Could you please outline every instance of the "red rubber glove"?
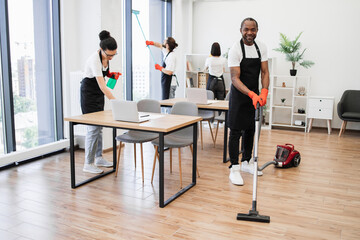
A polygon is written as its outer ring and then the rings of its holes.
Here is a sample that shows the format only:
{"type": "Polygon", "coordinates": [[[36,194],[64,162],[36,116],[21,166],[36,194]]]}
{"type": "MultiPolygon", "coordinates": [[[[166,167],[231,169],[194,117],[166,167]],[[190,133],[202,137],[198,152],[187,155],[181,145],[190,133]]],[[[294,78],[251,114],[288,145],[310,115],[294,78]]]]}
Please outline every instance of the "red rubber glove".
{"type": "Polygon", "coordinates": [[[163,67],[158,64],[155,64],[155,69],[161,71],[162,71],[163,67]]]}
{"type": "Polygon", "coordinates": [[[266,104],[268,92],[268,89],[264,88],[263,87],[259,96],[261,100],[260,101],[260,106],[264,106],[266,104]]]}
{"type": "Polygon", "coordinates": [[[252,91],[251,90],[248,94],[248,95],[252,100],[254,107],[256,110],[256,106],[258,102],[261,104],[260,100],[261,102],[261,100],[259,96],[255,93],[252,91]]]}
{"type": "Polygon", "coordinates": [[[123,75],[119,72],[109,72],[106,76],[110,78],[112,78],[116,80],[118,80],[119,76],[123,75]]]}
{"type": "Polygon", "coordinates": [[[150,45],[154,45],[154,43],[155,42],[146,40],[146,44],[147,46],[150,45]]]}

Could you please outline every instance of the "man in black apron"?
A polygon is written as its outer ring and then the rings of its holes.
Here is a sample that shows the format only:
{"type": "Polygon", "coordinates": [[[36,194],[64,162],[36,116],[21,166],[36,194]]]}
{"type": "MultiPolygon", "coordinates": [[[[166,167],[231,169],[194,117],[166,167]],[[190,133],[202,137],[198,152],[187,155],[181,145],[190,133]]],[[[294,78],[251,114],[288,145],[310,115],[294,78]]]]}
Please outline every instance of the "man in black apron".
{"type": "MultiPolygon", "coordinates": [[[[239,156],[239,140],[242,135],[242,159],[241,170],[246,172],[253,173],[253,165],[251,161],[255,127],[255,113],[256,105],[259,101],[260,106],[266,105],[266,101],[269,83],[269,77],[267,55],[263,60],[261,52],[267,53],[265,45],[261,45],[262,49],[259,48],[258,44],[254,41],[258,30],[257,22],[251,18],[246,18],[241,24],[241,29],[242,39],[231,48],[229,52],[229,65],[231,74],[232,83],[229,102],[228,123],[230,128],[229,147],[229,152],[231,164],[229,177],[232,183],[236,185],[243,185],[243,180],[240,173],[239,156]],[[259,76],[261,70],[261,80],[263,88],[259,97],[259,76]]],[[[258,175],[263,175],[260,171],[258,175]]]]}

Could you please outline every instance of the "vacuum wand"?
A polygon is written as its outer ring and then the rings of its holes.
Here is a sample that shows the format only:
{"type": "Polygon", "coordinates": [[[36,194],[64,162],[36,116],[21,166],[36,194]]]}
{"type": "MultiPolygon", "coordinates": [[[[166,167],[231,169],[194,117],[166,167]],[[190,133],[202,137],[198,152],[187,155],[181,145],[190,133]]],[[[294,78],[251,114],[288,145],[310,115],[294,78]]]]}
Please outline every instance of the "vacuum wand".
{"type": "Polygon", "coordinates": [[[258,164],[258,146],[260,133],[261,125],[261,118],[260,114],[261,112],[260,105],[258,102],[257,105],[255,113],[255,139],[254,144],[255,142],[254,149],[254,162],[253,185],[253,189],[252,208],[248,214],[240,213],[237,214],[237,220],[253,221],[258,222],[264,222],[269,223],[270,221],[270,217],[268,216],[264,216],[259,214],[256,208],[257,202],[257,186],[258,164]]]}
{"type": "MultiPolygon", "coordinates": [[[[147,40],[141,25],[139,20],[138,18],[138,14],[141,12],[137,10],[132,10],[132,13],[135,14],[136,18],[142,33],[145,40],[145,41],[147,40]]],[[[147,47],[149,50],[152,58],[154,62],[155,63],[156,63],[155,59],[149,46],[148,44],[147,47]]]]}

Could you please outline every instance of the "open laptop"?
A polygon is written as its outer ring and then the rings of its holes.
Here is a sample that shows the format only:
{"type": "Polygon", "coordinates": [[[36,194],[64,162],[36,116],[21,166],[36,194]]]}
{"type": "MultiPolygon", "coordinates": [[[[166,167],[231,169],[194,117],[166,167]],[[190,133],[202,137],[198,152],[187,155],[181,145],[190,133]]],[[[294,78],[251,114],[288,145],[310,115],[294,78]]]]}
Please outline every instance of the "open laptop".
{"type": "Polygon", "coordinates": [[[132,101],[128,101],[113,99],[111,102],[112,112],[114,120],[130,122],[134,122],[138,123],[142,122],[147,121],[151,118],[149,114],[139,114],[137,106],[137,102],[132,101]]]}
{"type": "Polygon", "coordinates": [[[212,103],[214,101],[209,101],[207,98],[207,90],[202,88],[187,88],[186,91],[186,96],[188,101],[191,102],[198,104],[203,104],[207,105],[212,103]]]}

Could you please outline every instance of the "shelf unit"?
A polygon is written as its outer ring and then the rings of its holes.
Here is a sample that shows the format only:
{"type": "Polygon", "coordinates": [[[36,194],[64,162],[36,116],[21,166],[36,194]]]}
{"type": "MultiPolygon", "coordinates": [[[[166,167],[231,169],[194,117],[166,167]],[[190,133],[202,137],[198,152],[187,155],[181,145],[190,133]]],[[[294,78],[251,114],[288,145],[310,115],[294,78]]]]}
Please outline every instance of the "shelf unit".
{"type": "Polygon", "coordinates": [[[273,126],[282,127],[287,127],[303,129],[306,133],[307,125],[307,106],[308,98],[310,87],[310,76],[292,76],[272,75],[270,82],[270,108],[269,125],[271,129],[273,126]],[[281,99],[286,99],[283,103],[281,99]],[[300,112],[302,108],[305,112],[300,112]],[[301,123],[300,125],[297,123],[301,123]]]}

